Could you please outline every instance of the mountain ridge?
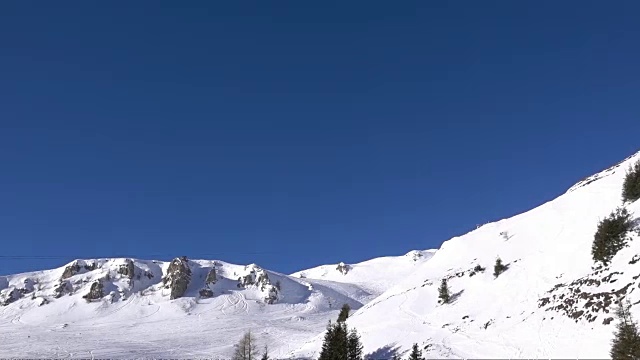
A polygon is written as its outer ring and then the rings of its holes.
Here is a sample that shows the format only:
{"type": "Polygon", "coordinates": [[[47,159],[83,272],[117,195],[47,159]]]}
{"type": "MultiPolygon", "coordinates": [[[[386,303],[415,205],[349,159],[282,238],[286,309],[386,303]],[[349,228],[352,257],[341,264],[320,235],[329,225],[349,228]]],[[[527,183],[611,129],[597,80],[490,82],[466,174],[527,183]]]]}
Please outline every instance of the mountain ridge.
{"type": "Polygon", "coordinates": [[[339,307],[346,302],[355,310],[346,322],[360,331],[366,353],[381,357],[404,354],[414,342],[420,344],[428,357],[451,358],[506,357],[607,357],[614,321],[610,311],[617,295],[633,301],[632,314],[640,315],[636,304],[640,303],[640,242],[636,233],[630,234],[631,242],[615,256],[607,267],[594,264],[590,251],[597,222],[621,205],[634,214],[640,214],[640,202],[623,204],[619,195],[627,166],[640,159],[640,151],[613,166],[581,180],[558,197],[528,211],[484,225],[443,242],[438,250],[415,250],[400,256],[379,257],[354,264],[322,265],[287,275],[263,269],[255,264],[237,265],[218,260],[193,260],[182,258],[164,261],[125,258],[76,260],[57,269],[0,276],[0,335],[0,353],[24,357],[62,356],[73,357],[100,356],[111,357],[152,356],[167,357],[228,356],[243,331],[255,329],[261,342],[269,343],[275,357],[317,357],[326,323],[336,319],[339,307]],[[448,281],[453,297],[452,304],[438,304],[437,288],[443,278],[448,281]],[[508,270],[496,277],[491,274],[497,257],[503,260],[508,270]]]}

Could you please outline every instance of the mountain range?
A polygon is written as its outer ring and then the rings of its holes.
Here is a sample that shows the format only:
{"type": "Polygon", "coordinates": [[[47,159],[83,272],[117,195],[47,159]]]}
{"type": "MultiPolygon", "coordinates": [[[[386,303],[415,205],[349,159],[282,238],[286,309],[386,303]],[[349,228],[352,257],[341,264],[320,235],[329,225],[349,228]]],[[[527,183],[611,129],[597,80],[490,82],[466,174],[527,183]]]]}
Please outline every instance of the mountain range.
{"type": "Polygon", "coordinates": [[[0,357],[53,358],[116,358],[147,357],[176,358],[231,357],[234,345],[246,331],[252,331],[260,344],[268,344],[272,358],[317,358],[328,321],[335,321],[343,303],[353,309],[346,323],[359,331],[367,358],[380,359],[406,355],[412,344],[417,343],[427,358],[607,358],[616,320],[612,311],[619,297],[631,301],[631,312],[639,319],[640,288],[640,235],[630,231],[628,244],[605,265],[593,261],[591,250],[598,223],[618,207],[627,209],[636,228],[639,222],[640,201],[625,204],[620,196],[627,169],[640,160],[638,152],[610,168],[580,181],[559,197],[522,214],[482,225],[466,234],[444,241],[439,249],[409,251],[406,255],[381,257],[354,264],[337,263],[303,270],[287,275],[265,269],[256,264],[238,265],[218,260],[201,260],[178,257],[169,262],[128,258],[78,259],[57,269],[2,276],[0,284],[0,357]],[[452,292],[449,303],[439,303],[438,289],[444,279],[452,292]],[[498,257],[506,268],[496,277],[493,269],[498,257]]]}

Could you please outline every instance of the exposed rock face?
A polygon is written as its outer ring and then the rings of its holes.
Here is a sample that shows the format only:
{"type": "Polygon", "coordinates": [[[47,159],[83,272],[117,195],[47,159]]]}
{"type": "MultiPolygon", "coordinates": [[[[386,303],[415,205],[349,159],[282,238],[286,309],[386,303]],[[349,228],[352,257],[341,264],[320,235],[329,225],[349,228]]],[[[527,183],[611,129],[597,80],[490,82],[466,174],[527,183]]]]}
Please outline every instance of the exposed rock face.
{"type": "Polygon", "coordinates": [[[214,266],[208,273],[206,278],[205,281],[205,285],[199,292],[200,297],[203,298],[210,298],[214,296],[213,290],[209,287],[217,282],[217,279],[216,270],[214,266]]]}
{"type": "Polygon", "coordinates": [[[274,304],[278,299],[278,290],[275,286],[271,284],[270,280],[266,271],[255,265],[250,265],[245,267],[246,273],[238,279],[238,288],[245,288],[251,286],[257,287],[264,295],[264,302],[268,304],[274,304]]]}
{"type": "Polygon", "coordinates": [[[168,268],[167,273],[163,279],[164,288],[171,289],[170,299],[176,299],[184,296],[191,279],[191,271],[188,265],[188,261],[186,257],[180,257],[182,258],[177,258],[172,261],[168,268]]]}
{"type": "Polygon", "coordinates": [[[72,293],[73,289],[73,288],[69,281],[63,280],[61,280],[59,284],[54,288],[54,296],[55,298],[59,298],[66,294],[68,294],[72,293]]]}
{"type": "Polygon", "coordinates": [[[216,271],[215,267],[211,269],[207,275],[206,279],[205,281],[207,285],[214,284],[217,282],[217,278],[216,271]]]}
{"type": "Polygon", "coordinates": [[[421,252],[415,250],[411,251],[404,255],[412,259],[414,262],[417,261],[423,257],[423,255],[421,252]]]}
{"type": "Polygon", "coordinates": [[[130,259],[126,259],[126,263],[122,265],[118,268],[117,272],[125,277],[130,278],[128,279],[133,279],[135,275],[135,267],[134,262],[130,259]]]}
{"type": "Polygon", "coordinates": [[[73,276],[79,272],[80,270],[80,266],[76,263],[78,262],[75,262],[70,265],[66,267],[65,268],[63,273],[61,277],[64,280],[69,278],[73,276]]]}
{"type": "Polygon", "coordinates": [[[89,293],[83,296],[87,301],[97,300],[102,298],[103,296],[104,298],[104,287],[101,280],[96,280],[91,286],[89,293]]]}
{"type": "Polygon", "coordinates": [[[13,288],[6,292],[5,292],[4,296],[0,299],[0,303],[2,306],[6,306],[16,301],[21,298],[22,294],[17,288],[13,288]]]}
{"type": "Polygon", "coordinates": [[[346,263],[340,262],[336,268],[336,270],[337,270],[344,275],[346,275],[350,269],[349,265],[344,264],[346,263]]]}
{"type": "Polygon", "coordinates": [[[34,292],[35,288],[35,281],[32,279],[28,278],[23,281],[23,286],[17,290],[22,294],[26,294],[34,292]]]}
{"type": "Polygon", "coordinates": [[[204,288],[199,291],[200,298],[210,298],[214,296],[213,292],[211,289],[207,288],[204,288]]]}

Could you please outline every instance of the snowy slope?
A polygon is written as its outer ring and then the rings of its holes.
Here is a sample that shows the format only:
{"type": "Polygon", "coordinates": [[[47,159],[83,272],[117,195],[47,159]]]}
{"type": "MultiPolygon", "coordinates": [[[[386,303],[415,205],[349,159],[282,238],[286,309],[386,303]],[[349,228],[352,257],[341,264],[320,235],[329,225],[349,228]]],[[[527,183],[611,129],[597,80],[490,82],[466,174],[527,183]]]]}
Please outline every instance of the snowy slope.
{"type": "MultiPolygon", "coordinates": [[[[241,266],[220,261],[175,259],[169,262],[128,259],[79,260],[58,269],[0,277],[0,334],[0,357],[56,358],[122,357],[229,357],[233,345],[245,330],[252,330],[261,342],[268,342],[273,357],[317,357],[326,323],[336,318],[340,305],[348,302],[355,311],[347,322],[361,333],[365,352],[378,359],[406,352],[414,342],[421,344],[429,358],[606,358],[615,324],[611,312],[615,295],[626,296],[633,303],[640,303],[640,238],[635,233],[629,246],[618,253],[608,267],[594,266],[590,252],[597,223],[622,203],[620,194],[625,172],[631,163],[640,160],[640,152],[611,168],[582,180],[558,198],[517,216],[484,225],[470,233],[445,241],[439,250],[413,251],[404,256],[376,258],[357,264],[324,265],[285,276],[253,265],[241,266]],[[447,278],[455,299],[451,304],[441,305],[437,303],[437,288],[443,278],[447,278]],[[493,265],[498,256],[510,268],[496,279],[492,274],[493,265]],[[476,264],[487,269],[483,272],[473,271],[476,264]],[[95,292],[99,293],[95,299],[82,298],[95,292]]],[[[639,224],[640,202],[625,205],[639,224]]],[[[640,309],[636,304],[631,311],[640,320],[640,309]]]]}
{"type": "MultiPolygon", "coordinates": [[[[640,240],[635,233],[629,247],[619,252],[608,268],[596,269],[590,253],[593,238],[598,222],[618,206],[622,206],[621,189],[626,170],[632,162],[640,160],[639,153],[624,162],[582,181],[560,197],[526,213],[483,226],[465,235],[446,241],[428,262],[423,263],[406,279],[357,311],[347,322],[361,332],[366,353],[389,355],[394,352],[403,353],[415,342],[425,348],[428,357],[467,358],[607,358],[615,321],[610,322],[613,295],[627,296],[634,304],[640,300],[640,263],[636,261],[640,250],[640,240]],[[442,278],[448,278],[450,288],[456,299],[452,304],[438,305],[438,286],[442,278]],[[496,279],[492,274],[494,262],[498,255],[510,268],[496,279]],[[485,267],[487,271],[470,276],[475,265],[485,267]]],[[[318,336],[301,347],[295,355],[317,356],[322,336],[318,336]]],[[[626,206],[638,223],[640,201],[626,206]]],[[[640,309],[636,305],[631,311],[640,319],[640,309]]]]}
{"type": "Polygon", "coordinates": [[[355,264],[347,264],[341,263],[333,265],[325,265],[297,272],[291,275],[292,277],[322,280],[327,280],[335,282],[355,284],[371,293],[372,297],[364,300],[371,300],[381,294],[411,273],[419,266],[430,259],[436,251],[432,249],[423,251],[413,250],[402,256],[388,257],[381,257],[355,264]]]}

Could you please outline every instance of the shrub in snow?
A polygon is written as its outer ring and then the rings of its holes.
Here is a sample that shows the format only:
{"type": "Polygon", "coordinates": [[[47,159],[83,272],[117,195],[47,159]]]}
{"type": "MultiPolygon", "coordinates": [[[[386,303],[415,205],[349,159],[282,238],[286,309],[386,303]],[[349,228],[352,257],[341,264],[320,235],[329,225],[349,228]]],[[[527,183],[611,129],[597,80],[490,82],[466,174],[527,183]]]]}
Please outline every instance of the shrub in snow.
{"type": "Polygon", "coordinates": [[[618,208],[599,223],[594,238],[592,246],[592,256],[594,261],[601,262],[606,266],[609,262],[618,251],[625,247],[628,240],[627,234],[632,228],[632,224],[630,215],[625,208],[618,208]]]}
{"type": "Polygon", "coordinates": [[[476,265],[470,273],[469,276],[472,277],[478,273],[483,272],[486,270],[486,269],[479,265],[476,265]]]}
{"type": "Polygon", "coordinates": [[[623,185],[622,198],[624,202],[633,202],[640,199],[640,160],[633,165],[629,169],[624,180],[623,185]]]}
{"type": "Polygon", "coordinates": [[[630,303],[622,304],[620,301],[616,313],[619,322],[616,328],[612,342],[610,353],[612,360],[640,359],[640,333],[637,326],[630,313],[630,303]]]}
{"type": "Polygon", "coordinates": [[[450,302],[451,298],[449,288],[446,279],[442,279],[441,284],[438,290],[439,295],[438,296],[442,304],[447,304],[450,302]]]}
{"type": "Polygon", "coordinates": [[[498,257],[494,266],[494,271],[493,275],[497,278],[500,274],[507,270],[508,266],[503,264],[501,259],[498,257]]]}

